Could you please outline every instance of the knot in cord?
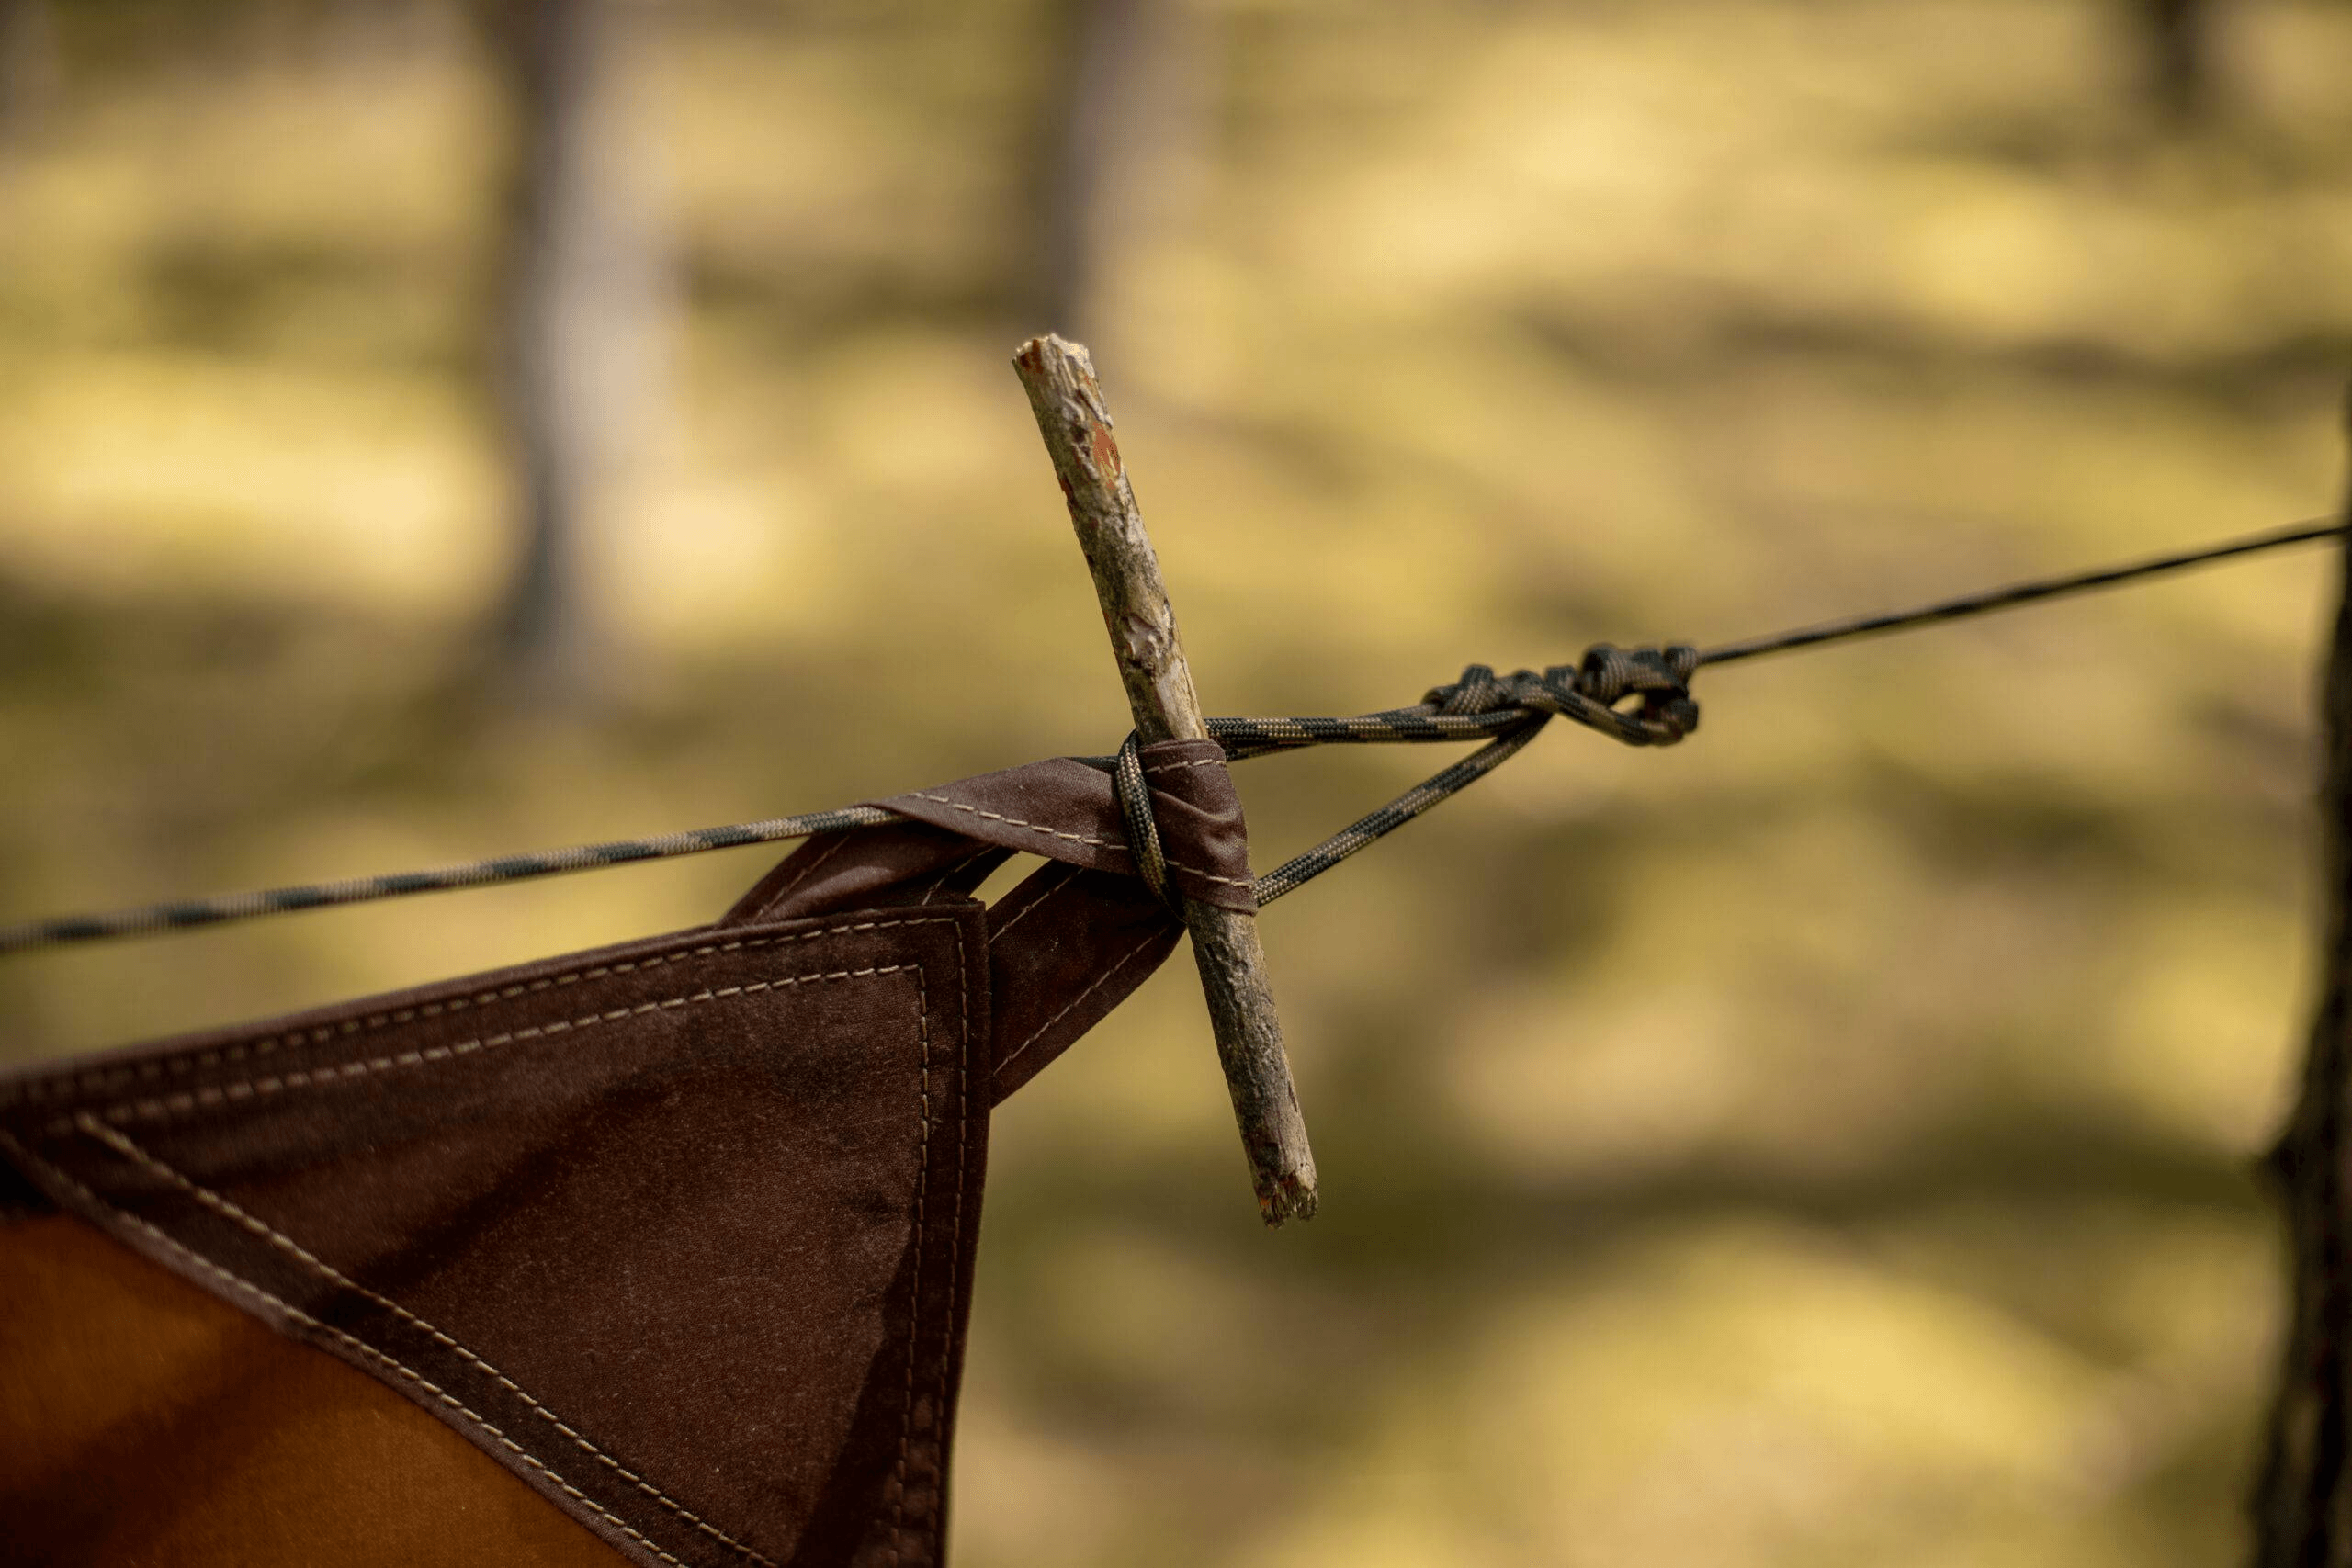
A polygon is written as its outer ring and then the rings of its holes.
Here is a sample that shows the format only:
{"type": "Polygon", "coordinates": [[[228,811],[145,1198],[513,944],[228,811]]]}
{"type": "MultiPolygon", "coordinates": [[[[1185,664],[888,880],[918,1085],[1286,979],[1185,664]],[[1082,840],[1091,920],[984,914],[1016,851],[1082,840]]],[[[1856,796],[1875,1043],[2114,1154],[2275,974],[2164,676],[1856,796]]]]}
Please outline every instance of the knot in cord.
{"type": "Polygon", "coordinates": [[[1676,743],[1698,728],[1699,710],[1687,687],[1699,664],[1698,649],[1686,645],[1625,649],[1603,643],[1589,649],[1579,664],[1553,666],[1540,672],[1522,670],[1503,677],[1486,665],[1470,664],[1457,682],[1430,690],[1422,700],[1442,716],[1460,716],[1516,710],[1536,716],[1539,723],[1555,714],[1635,746],[1659,746],[1676,743]],[[1630,696],[1638,700],[1634,707],[1622,710],[1616,705],[1630,696]]]}
{"type": "MultiPolygon", "coordinates": [[[[1206,728],[1230,761],[1313,745],[1484,739],[1487,745],[1328,840],[1254,882],[1254,898],[1261,905],[1294,889],[1490,772],[1529,742],[1551,716],[1560,713],[1633,745],[1670,745],[1696,728],[1698,710],[1687,689],[1695,668],[1937,623],[2136,581],[2204,563],[2352,532],[2352,523],[2331,517],[2138,562],[2024,582],[1892,614],[1866,615],[1695,650],[1681,645],[1632,651],[1597,645],[1579,665],[1499,677],[1487,666],[1471,665],[1458,682],[1431,690],[1419,706],[1346,718],[1210,718],[1206,728]],[[1639,699],[1629,713],[1615,708],[1628,695],[1639,699]]],[[[425,871],[292,886],[0,928],[0,953],[431,891],[492,885],[573,871],[888,824],[904,814],[877,806],[854,807],[527,854],[513,854],[425,871]]],[[[1167,866],[1133,738],[1114,770],[1131,850],[1147,882],[1169,897],[1167,866]]]]}

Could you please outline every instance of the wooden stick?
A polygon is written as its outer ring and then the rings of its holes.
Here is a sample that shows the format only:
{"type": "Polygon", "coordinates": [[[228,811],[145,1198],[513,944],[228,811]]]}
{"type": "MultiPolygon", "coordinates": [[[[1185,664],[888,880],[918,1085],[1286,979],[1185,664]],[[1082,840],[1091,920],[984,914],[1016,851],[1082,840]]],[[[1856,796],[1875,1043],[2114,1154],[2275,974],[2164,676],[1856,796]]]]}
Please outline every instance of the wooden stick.
{"type": "MultiPolygon", "coordinates": [[[[1023,344],[1013,359],[1045,440],[1093,580],[1138,737],[1143,741],[1206,739],[1207,733],[1156,556],[1136,506],[1087,349],[1050,334],[1023,344]]],[[[1270,1226],[1313,1216],[1317,1206],[1316,1170],[1281,1034],[1254,916],[1187,898],[1182,900],[1222,1064],[1263,1218],[1270,1226]]]]}

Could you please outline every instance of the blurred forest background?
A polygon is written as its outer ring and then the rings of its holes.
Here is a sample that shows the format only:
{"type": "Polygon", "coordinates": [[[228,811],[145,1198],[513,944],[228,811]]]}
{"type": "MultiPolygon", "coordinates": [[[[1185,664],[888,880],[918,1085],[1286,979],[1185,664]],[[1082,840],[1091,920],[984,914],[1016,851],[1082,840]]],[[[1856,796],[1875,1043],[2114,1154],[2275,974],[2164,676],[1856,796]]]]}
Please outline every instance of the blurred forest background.
{"type": "MultiPolygon", "coordinates": [[[[1710,641],[2282,523],[2334,505],[2352,288],[2352,9],[2335,0],[1488,0],[514,1],[0,0],[0,920],[810,809],[1117,740],[1126,721],[1091,591],[1008,354],[1047,326],[1092,343],[1211,712],[1344,713],[1408,702],[1468,662],[1561,662],[1595,639],[1710,641]]],[[[1312,1225],[1260,1233],[1190,964],[1181,960],[999,1117],[954,1511],[963,1565],[2207,1564],[2234,1561],[2280,1317],[2280,1249],[2249,1166],[2285,1110],[2311,982],[2314,661],[2330,564],[2306,550],[2096,601],[1704,675],[1702,732],[1655,755],[1561,728],[1487,784],[1268,914],[1263,926],[1326,1188],[1312,1225]]],[[[4,1058],[27,1061],[707,920],[773,857],[752,852],[0,965],[4,1058]]],[[[1426,750],[1264,760],[1240,771],[1263,869],[1435,765],[1426,750]]]]}

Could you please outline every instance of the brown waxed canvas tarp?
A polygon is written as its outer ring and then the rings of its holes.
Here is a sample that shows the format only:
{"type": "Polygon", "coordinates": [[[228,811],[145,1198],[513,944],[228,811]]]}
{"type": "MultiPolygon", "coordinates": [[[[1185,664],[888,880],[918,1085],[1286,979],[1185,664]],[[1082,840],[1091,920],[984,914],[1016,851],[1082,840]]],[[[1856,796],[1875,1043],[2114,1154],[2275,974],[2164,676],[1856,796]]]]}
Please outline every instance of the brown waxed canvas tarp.
{"type": "MultiPolygon", "coordinates": [[[[937,1563],[991,1109],[1113,1009],[1171,952],[1182,927],[1133,874],[1105,774],[1057,761],[883,802],[906,821],[810,840],[712,926],[272,1021],[46,1066],[0,1080],[0,1555],[47,1564],[593,1563],[776,1567],[937,1563]],[[968,893],[1015,848],[1051,862],[989,908],[968,893]]],[[[1213,742],[1165,742],[1145,755],[1169,860],[1194,897],[1246,900],[1249,871],[1238,807],[1213,742]]]]}

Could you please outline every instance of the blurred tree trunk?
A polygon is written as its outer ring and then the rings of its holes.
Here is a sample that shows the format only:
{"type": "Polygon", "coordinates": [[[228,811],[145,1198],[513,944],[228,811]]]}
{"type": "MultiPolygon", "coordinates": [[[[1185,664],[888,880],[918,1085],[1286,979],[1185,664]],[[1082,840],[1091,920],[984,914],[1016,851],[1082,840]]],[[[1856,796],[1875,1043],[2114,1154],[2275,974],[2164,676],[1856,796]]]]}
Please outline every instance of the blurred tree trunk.
{"type": "Polygon", "coordinates": [[[1062,22],[1068,63],[1053,78],[1061,87],[1050,108],[1052,123],[1046,167],[1037,307],[1043,316],[1031,326],[1057,332],[1102,349],[1114,335],[1101,319],[1105,268],[1168,204],[1182,181],[1171,168],[1193,140],[1201,77],[1193,19],[1185,0],[1069,0],[1062,22]]]}
{"type": "Polygon", "coordinates": [[[644,392],[661,300],[660,257],[621,146],[618,78],[626,8],[616,0],[494,0],[489,32],[513,108],[514,132],[496,333],[522,548],[494,628],[499,675],[537,701],[579,700],[595,685],[609,640],[585,560],[588,531],[647,402],[644,392]]]}
{"type": "Polygon", "coordinates": [[[2266,1166],[2282,1201],[2291,1255],[2291,1314],[2263,1471],[2254,1498],[2256,1568],[2342,1568],[2352,1563],[2352,552],[2339,547],[2339,601],[2324,685],[2324,750],[2322,789],[2322,889],[2327,910],[2320,971],[2322,989],[2310,1036],[2300,1098],[2266,1166]]]}
{"type": "Polygon", "coordinates": [[[1119,107],[1138,67],[1139,13],[1150,0],[1075,0],[1069,16],[1073,65],[1057,78],[1069,86],[1057,107],[1060,118],[1046,193],[1042,272],[1043,327],[1090,342],[1092,297],[1105,237],[1106,206],[1118,157],[1119,107]]]}
{"type": "Polygon", "coordinates": [[[0,138],[25,132],[36,126],[53,102],[61,85],[62,73],[51,0],[0,0],[0,138]]]}
{"type": "Polygon", "coordinates": [[[2203,118],[2211,106],[2213,85],[2211,38],[2212,0],[2132,0],[2145,53],[2148,88],[2158,112],[2176,124],[2188,124],[2203,118]]]}

